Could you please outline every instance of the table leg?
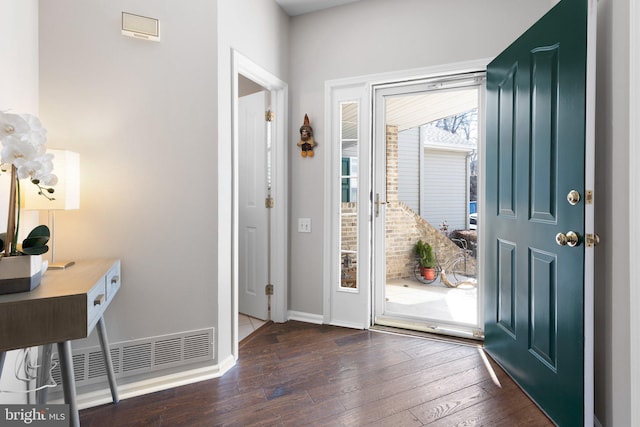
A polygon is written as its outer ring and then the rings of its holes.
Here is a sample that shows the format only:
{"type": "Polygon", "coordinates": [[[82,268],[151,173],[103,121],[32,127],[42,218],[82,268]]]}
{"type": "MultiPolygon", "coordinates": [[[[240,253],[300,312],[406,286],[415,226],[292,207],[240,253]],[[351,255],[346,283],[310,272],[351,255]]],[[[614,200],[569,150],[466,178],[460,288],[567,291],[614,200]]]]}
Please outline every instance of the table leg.
{"type": "Polygon", "coordinates": [[[4,364],[6,355],[6,352],[0,352],[0,377],[1,379],[4,364]]]}
{"type": "Polygon", "coordinates": [[[112,360],[110,352],[110,348],[103,316],[98,321],[97,325],[97,329],[101,346],[102,351],[106,369],[113,402],[118,404],[119,400],[117,386],[114,373],[112,360]]]}
{"type": "Polygon", "coordinates": [[[49,382],[51,362],[52,348],[52,344],[46,344],[41,346],[38,357],[38,371],[36,387],[39,389],[36,393],[36,400],[37,404],[46,404],[47,402],[48,387],[41,388],[49,382]]]}
{"type": "Polygon", "coordinates": [[[76,398],[76,388],[72,357],[71,345],[70,341],[66,341],[57,343],[58,349],[61,373],[62,378],[65,403],[69,404],[70,408],[70,415],[71,427],[80,427],[79,414],[76,398]]]}

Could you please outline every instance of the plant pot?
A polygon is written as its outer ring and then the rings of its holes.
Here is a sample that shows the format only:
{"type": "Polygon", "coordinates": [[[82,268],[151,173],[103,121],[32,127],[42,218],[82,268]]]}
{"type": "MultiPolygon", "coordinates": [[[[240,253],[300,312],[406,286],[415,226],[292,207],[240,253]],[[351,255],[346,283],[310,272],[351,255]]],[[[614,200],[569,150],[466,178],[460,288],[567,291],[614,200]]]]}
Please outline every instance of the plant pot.
{"type": "Polygon", "coordinates": [[[434,280],[435,278],[435,269],[433,268],[424,268],[423,266],[423,276],[425,279],[426,280],[434,280]]]}
{"type": "Polygon", "coordinates": [[[21,256],[0,257],[0,295],[14,293],[31,291],[40,285],[42,274],[42,255],[25,255],[21,256]]]}

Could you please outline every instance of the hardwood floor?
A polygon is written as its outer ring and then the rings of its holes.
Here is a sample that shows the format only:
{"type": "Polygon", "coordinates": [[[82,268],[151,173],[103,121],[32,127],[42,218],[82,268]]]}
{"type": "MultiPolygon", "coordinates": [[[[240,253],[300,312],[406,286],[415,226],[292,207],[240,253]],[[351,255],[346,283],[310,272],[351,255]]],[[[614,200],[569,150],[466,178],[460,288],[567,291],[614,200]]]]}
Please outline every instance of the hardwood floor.
{"type": "Polygon", "coordinates": [[[117,405],[110,404],[80,411],[82,427],[117,426],[419,426],[553,426],[550,421],[495,363],[485,358],[479,347],[416,337],[373,331],[364,331],[290,321],[283,324],[269,324],[241,343],[240,358],[236,366],[222,377],[122,401],[117,405]]]}

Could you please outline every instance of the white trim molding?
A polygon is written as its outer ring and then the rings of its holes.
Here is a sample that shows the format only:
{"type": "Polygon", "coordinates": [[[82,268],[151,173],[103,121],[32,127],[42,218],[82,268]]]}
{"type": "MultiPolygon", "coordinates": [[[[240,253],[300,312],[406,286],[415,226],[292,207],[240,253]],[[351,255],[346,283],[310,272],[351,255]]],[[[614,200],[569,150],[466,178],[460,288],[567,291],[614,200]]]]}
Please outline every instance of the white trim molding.
{"type": "MultiPolygon", "coordinates": [[[[589,427],[594,424],[595,412],[595,357],[594,353],[595,329],[595,302],[594,297],[595,247],[584,251],[584,326],[584,357],[583,361],[584,383],[583,399],[584,405],[584,426],[589,427]]],[[[589,0],[587,7],[587,51],[585,135],[585,163],[584,167],[585,175],[584,188],[591,189],[595,188],[595,146],[596,124],[596,62],[597,46],[596,42],[597,30],[597,0],[589,0]]],[[[595,209],[594,204],[584,204],[585,233],[595,234],[595,209]]]]}
{"type": "Polygon", "coordinates": [[[640,264],[636,261],[640,255],[638,248],[638,239],[640,239],[640,227],[635,219],[640,211],[640,171],[638,167],[640,160],[640,123],[638,119],[640,112],[640,6],[636,0],[628,2],[630,7],[629,40],[629,56],[630,60],[629,79],[629,157],[629,187],[629,210],[629,236],[628,243],[629,247],[630,325],[630,397],[630,425],[640,425],[640,406],[634,403],[640,402],[640,366],[636,362],[640,360],[640,310],[640,264]]]}
{"type": "Polygon", "coordinates": [[[323,324],[323,316],[315,314],[295,311],[288,311],[288,320],[298,321],[315,324],[323,324]]]}
{"type": "MultiPolygon", "coordinates": [[[[237,358],[238,352],[237,338],[238,334],[238,218],[238,168],[238,76],[241,74],[269,91],[271,96],[271,110],[275,113],[276,119],[271,129],[272,147],[272,196],[275,205],[271,210],[270,220],[271,236],[270,250],[272,254],[288,254],[288,159],[287,140],[288,118],[288,85],[272,74],[236,50],[232,49],[232,100],[233,176],[232,215],[233,221],[232,242],[232,282],[233,296],[232,300],[233,310],[233,353],[237,358]]],[[[271,298],[271,319],[276,322],[285,322],[287,315],[288,275],[288,257],[273,256],[270,261],[271,281],[274,287],[274,292],[271,298]]]]}

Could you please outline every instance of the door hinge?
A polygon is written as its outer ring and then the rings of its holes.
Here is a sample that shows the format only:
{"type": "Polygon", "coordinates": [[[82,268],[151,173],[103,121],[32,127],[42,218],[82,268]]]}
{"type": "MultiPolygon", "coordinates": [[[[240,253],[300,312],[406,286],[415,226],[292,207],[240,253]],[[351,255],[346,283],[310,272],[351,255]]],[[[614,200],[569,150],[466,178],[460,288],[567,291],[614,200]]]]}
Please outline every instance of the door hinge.
{"type": "Polygon", "coordinates": [[[275,114],[273,111],[269,110],[265,112],[265,120],[268,122],[270,122],[274,120],[275,118],[275,114]]]}
{"type": "Polygon", "coordinates": [[[593,204],[593,190],[586,190],[585,195],[585,204],[593,204]]]}
{"type": "Polygon", "coordinates": [[[267,197],[265,200],[265,206],[267,209],[271,209],[274,208],[274,199],[271,197],[267,197]]]}
{"type": "Polygon", "coordinates": [[[267,284],[265,287],[265,295],[269,296],[272,295],[273,295],[274,290],[274,286],[271,284],[267,284]]]}
{"type": "Polygon", "coordinates": [[[586,234],[585,239],[585,243],[587,247],[591,247],[598,246],[600,239],[598,235],[596,234],[586,234]]]}

